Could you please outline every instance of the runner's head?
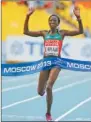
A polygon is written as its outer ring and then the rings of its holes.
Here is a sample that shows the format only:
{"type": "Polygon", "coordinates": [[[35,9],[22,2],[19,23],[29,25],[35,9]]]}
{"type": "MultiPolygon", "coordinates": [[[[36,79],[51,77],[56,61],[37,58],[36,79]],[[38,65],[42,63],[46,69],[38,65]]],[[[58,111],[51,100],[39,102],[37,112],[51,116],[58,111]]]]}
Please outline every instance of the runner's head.
{"type": "Polygon", "coordinates": [[[51,15],[49,18],[48,23],[49,21],[49,25],[51,29],[56,29],[60,23],[60,18],[56,15],[51,15]]]}

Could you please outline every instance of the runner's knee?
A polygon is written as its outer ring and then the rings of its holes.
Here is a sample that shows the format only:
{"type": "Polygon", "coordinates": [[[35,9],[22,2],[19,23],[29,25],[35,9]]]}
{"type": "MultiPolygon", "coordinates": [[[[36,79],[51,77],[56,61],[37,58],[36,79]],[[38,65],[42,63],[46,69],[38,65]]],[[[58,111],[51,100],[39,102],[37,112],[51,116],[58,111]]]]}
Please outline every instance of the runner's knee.
{"type": "Polygon", "coordinates": [[[44,91],[39,89],[37,89],[38,94],[41,96],[45,95],[44,94],[44,91]]]}
{"type": "Polygon", "coordinates": [[[38,91],[38,94],[41,96],[43,96],[43,92],[42,91],[38,91]]]}
{"type": "Polygon", "coordinates": [[[51,83],[47,83],[46,88],[47,92],[48,91],[52,90],[52,84],[51,83]]]}

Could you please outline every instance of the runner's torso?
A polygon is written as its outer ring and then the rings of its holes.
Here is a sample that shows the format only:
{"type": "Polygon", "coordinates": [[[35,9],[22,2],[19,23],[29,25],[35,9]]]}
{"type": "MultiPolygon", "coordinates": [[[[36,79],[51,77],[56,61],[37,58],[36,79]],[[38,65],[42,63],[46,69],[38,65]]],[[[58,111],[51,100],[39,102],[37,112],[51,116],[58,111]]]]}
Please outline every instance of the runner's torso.
{"type": "Polygon", "coordinates": [[[57,32],[54,34],[53,35],[48,32],[45,36],[44,39],[44,57],[55,56],[61,57],[60,56],[60,55],[62,48],[62,44],[63,42],[61,34],[58,32],[57,32]]]}

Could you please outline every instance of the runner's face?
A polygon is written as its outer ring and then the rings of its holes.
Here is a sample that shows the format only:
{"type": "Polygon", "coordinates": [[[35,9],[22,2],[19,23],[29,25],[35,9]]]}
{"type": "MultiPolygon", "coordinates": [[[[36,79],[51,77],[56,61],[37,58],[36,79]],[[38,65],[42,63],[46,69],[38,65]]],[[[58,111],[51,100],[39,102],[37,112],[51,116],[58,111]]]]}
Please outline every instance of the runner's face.
{"type": "Polygon", "coordinates": [[[58,18],[56,16],[51,16],[49,20],[49,25],[51,29],[57,29],[55,28],[59,25],[58,18]]]}

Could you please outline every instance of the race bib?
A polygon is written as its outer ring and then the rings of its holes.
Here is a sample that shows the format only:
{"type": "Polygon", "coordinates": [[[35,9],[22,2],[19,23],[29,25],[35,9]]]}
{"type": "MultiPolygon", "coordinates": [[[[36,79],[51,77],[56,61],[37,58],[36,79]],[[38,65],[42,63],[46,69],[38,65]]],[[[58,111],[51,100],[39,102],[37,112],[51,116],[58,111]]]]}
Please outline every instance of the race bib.
{"type": "Polygon", "coordinates": [[[53,55],[54,56],[59,56],[60,54],[61,47],[62,45],[62,41],[58,40],[46,40],[44,44],[45,49],[44,47],[45,50],[44,51],[45,56],[53,55]]]}

